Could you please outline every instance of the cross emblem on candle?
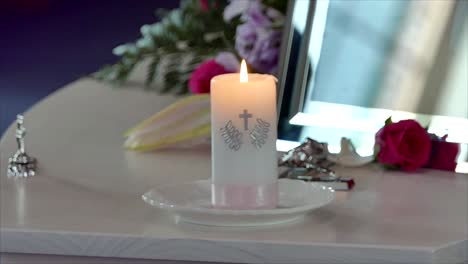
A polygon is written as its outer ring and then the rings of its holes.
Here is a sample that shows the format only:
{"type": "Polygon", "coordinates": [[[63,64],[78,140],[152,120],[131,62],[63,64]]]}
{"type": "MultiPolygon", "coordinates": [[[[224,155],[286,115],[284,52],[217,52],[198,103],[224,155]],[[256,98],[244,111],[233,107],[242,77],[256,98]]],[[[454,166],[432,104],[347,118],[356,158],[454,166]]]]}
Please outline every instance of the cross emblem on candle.
{"type": "Polygon", "coordinates": [[[239,114],[239,118],[244,119],[244,130],[248,130],[249,129],[248,126],[248,119],[251,118],[252,118],[252,114],[248,113],[248,110],[246,109],[244,109],[242,114],[239,114]]]}

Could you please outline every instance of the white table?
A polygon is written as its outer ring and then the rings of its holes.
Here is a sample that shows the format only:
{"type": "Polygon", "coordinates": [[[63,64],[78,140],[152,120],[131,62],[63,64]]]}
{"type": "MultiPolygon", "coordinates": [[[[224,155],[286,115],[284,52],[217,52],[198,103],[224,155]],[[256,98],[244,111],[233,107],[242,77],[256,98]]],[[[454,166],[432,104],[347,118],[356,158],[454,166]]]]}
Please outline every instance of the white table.
{"type": "Polygon", "coordinates": [[[431,170],[424,170],[410,174],[383,170],[373,166],[356,169],[339,169],[343,174],[354,176],[357,183],[356,190],[349,192],[338,192],[336,200],[330,205],[313,212],[302,222],[272,227],[238,229],[214,228],[174,223],[173,219],[162,211],[150,207],[141,201],[140,195],[152,186],[162,183],[172,183],[210,177],[210,154],[208,149],[146,153],[127,152],[122,147],[122,133],[131,126],[173,102],[177,98],[142,92],[136,89],[114,89],[90,79],[82,79],[58,91],[33,107],[25,116],[25,124],[29,132],[26,139],[28,151],[39,159],[39,174],[33,178],[16,180],[6,178],[7,157],[15,151],[14,126],[10,127],[0,142],[0,181],[1,185],[0,238],[1,263],[32,263],[39,260],[51,263],[150,263],[144,260],[120,260],[116,258],[157,259],[164,263],[181,263],[180,261],[197,261],[261,263],[462,263],[468,260],[467,217],[468,175],[431,170]]]}

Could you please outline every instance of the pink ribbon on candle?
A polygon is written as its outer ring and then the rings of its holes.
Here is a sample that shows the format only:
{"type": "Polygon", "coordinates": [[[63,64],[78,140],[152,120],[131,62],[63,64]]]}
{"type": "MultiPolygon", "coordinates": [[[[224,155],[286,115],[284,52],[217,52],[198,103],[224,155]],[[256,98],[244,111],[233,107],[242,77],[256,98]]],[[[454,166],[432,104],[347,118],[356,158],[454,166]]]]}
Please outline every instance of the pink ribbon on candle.
{"type": "Polygon", "coordinates": [[[215,208],[237,210],[260,209],[271,209],[276,208],[278,196],[278,189],[277,184],[259,185],[239,185],[229,184],[221,186],[212,184],[213,199],[212,203],[215,208]]]}

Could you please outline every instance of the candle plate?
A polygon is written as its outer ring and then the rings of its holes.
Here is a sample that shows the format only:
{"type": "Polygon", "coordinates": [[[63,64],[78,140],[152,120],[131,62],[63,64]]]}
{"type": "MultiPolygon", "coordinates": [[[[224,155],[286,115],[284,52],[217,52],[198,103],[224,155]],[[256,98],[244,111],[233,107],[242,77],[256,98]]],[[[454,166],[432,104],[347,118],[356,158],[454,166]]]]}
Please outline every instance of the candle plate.
{"type": "Polygon", "coordinates": [[[213,208],[211,205],[211,180],[202,180],[185,183],[175,184],[161,185],[154,188],[142,195],[142,199],[147,203],[151,205],[168,211],[174,215],[177,221],[187,222],[197,224],[219,226],[253,226],[277,224],[299,220],[306,214],[312,210],[319,208],[331,202],[334,198],[334,191],[317,183],[310,183],[302,181],[285,179],[280,179],[278,183],[279,195],[279,200],[278,207],[274,209],[244,210],[230,210],[213,208]]]}

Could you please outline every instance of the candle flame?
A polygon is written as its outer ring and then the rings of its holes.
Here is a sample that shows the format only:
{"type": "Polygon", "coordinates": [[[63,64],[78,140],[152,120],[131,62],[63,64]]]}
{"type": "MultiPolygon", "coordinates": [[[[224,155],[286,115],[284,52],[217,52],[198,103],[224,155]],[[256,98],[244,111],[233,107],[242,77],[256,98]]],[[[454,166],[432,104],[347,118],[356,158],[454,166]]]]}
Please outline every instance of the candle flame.
{"type": "Polygon", "coordinates": [[[248,82],[248,75],[246,63],[244,59],[243,59],[241,63],[240,74],[240,81],[241,83],[245,83],[248,82]]]}

